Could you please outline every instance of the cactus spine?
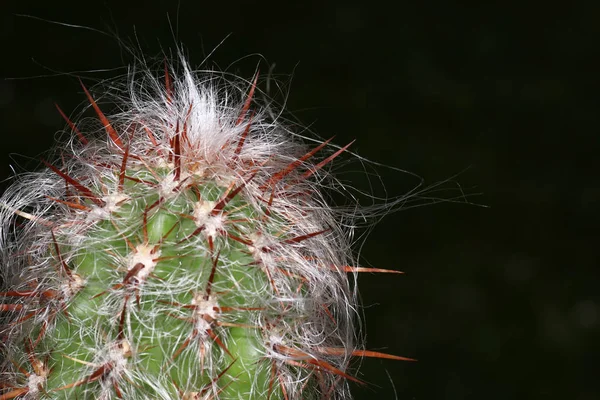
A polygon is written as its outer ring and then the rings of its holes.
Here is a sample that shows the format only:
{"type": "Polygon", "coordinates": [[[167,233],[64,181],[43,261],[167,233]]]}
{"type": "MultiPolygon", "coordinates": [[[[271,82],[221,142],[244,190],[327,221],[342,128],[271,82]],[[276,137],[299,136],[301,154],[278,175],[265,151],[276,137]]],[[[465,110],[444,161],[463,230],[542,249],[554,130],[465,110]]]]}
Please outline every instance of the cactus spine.
{"type": "Polygon", "coordinates": [[[105,134],[85,135],[65,116],[74,134],[58,162],[47,163],[44,171],[21,176],[2,197],[0,215],[1,274],[5,282],[0,301],[3,366],[0,370],[0,400],[11,399],[320,399],[349,398],[348,380],[359,381],[347,371],[352,356],[396,357],[357,349],[355,337],[356,293],[346,275],[364,269],[354,268],[347,225],[327,204],[319,189],[329,179],[323,168],[348,147],[343,147],[314,162],[328,141],[310,150],[296,140],[279,120],[271,118],[268,108],[254,105],[256,83],[226,82],[220,74],[195,74],[184,62],[180,76],[165,68],[164,81],[148,76],[131,81],[120,111],[107,118],[87,89],[83,88],[105,134]]]}

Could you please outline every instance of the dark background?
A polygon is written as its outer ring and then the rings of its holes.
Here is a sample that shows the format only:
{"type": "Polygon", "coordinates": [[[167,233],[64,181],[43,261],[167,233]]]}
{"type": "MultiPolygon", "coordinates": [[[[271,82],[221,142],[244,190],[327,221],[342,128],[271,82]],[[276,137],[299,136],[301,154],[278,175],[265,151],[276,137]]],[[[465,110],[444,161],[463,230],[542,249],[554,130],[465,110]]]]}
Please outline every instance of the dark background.
{"type": "MultiPolygon", "coordinates": [[[[368,1],[362,3],[201,1],[183,1],[179,5],[174,1],[40,1],[37,6],[5,1],[0,8],[1,70],[0,79],[1,150],[0,177],[10,176],[9,164],[35,168],[38,154],[52,146],[55,134],[66,126],[54,108],[55,101],[69,114],[85,100],[75,76],[82,76],[90,82],[123,74],[125,69],[97,72],[92,70],[120,68],[132,61],[112,37],[86,30],[57,25],[15,15],[19,13],[107,31],[153,56],[181,41],[195,66],[230,33],[211,58],[212,63],[250,79],[259,64],[262,72],[275,65],[274,72],[287,86],[289,111],[323,138],[335,135],[338,146],[357,138],[353,150],[374,161],[413,172],[432,184],[453,177],[467,194],[483,193],[468,200],[487,206],[447,203],[408,209],[387,216],[372,231],[361,252],[363,265],[404,270],[405,276],[363,275],[359,281],[367,319],[367,347],[419,359],[417,364],[365,359],[359,376],[372,384],[355,390],[356,399],[394,399],[394,384],[398,399],[564,399],[587,400],[600,398],[597,369],[600,352],[600,299],[597,243],[600,199],[598,119],[599,100],[600,3],[589,1],[555,7],[547,3],[526,2],[463,6],[438,3],[386,5],[368,1]],[[168,20],[178,32],[174,40],[168,20]]],[[[401,196],[414,182],[405,175],[382,167],[375,169],[381,175],[389,196],[401,196]]],[[[456,185],[448,184],[436,196],[446,200],[456,195],[456,185]]],[[[352,172],[354,185],[370,191],[360,172],[352,172]]]]}

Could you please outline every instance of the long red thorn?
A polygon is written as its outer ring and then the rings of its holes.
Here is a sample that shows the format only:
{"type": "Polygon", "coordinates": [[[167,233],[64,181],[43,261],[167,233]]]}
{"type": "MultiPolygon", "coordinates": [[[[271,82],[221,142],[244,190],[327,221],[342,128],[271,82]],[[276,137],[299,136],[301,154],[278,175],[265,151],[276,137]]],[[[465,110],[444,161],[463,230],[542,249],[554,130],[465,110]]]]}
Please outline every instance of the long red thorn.
{"type": "Polygon", "coordinates": [[[24,345],[30,365],[34,368],[35,372],[35,373],[39,373],[39,371],[35,370],[36,368],[36,361],[38,361],[35,357],[34,352],[33,343],[31,339],[27,337],[24,341],[24,345]]]}
{"type": "Polygon", "coordinates": [[[158,199],[153,203],[149,206],[147,208],[148,212],[149,211],[158,206],[165,200],[162,197],[158,199]]]}
{"type": "Polygon", "coordinates": [[[170,105],[172,102],[172,83],[169,72],[168,67],[167,61],[165,58],[164,62],[165,80],[165,86],[167,101],[170,105]]]}
{"type": "Polygon", "coordinates": [[[60,249],[53,230],[50,230],[53,242],[53,245],[55,250],[57,254],[57,256],[66,274],[71,280],[72,278],[72,273],[70,269],[64,260],[60,251],[60,249]]]}
{"type": "Polygon", "coordinates": [[[37,291],[9,291],[5,292],[0,292],[0,297],[36,297],[41,293],[37,291]]]}
{"type": "Polygon", "coordinates": [[[16,363],[16,362],[11,359],[10,361],[21,373],[27,377],[31,376],[30,375],[30,373],[21,366],[16,363]]]}
{"type": "Polygon", "coordinates": [[[336,152],[319,163],[310,170],[306,172],[302,175],[302,178],[305,179],[309,177],[315,173],[324,166],[330,162],[338,156],[354,143],[355,139],[336,152]]]}
{"type": "Polygon", "coordinates": [[[288,244],[294,243],[298,243],[326,232],[330,230],[329,228],[323,230],[299,236],[289,239],[284,240],[283,243],[288,244]]]}
{"type": "Polygon", "coordinates": [[[107,133],[111,139],[120,149],[124,148],[123,144],[118,135],[116,131],[112,126],[95,101],[81,80],[80,79],[80,83],[90,103],[94,109],[98,117],[104,126],[107,133]]]}
{"type": "Polygon", "coordinates": [[[213,307],[213,311],[214,310],[220,313],[224,313],[232,311],[250,311],[265,310],[265,308],[263,307],[228,307],[222,306],[224,307],[213,307]]]}
{"type": "Polygon", "coordinates": [[[88,207],[84,205],[59,199],[53,197],[47,196],[45,197],[53,201],[66,205],[71,208],[90,212],[92,210],[88,207]]]}
{"type": "Polygon", "coordinates": [[[361,267],[345,266],[338,267],[332,266],[333,271],[334,270],[341,270],[345,272],[355,272],[362,273],[360,272],[381,273],[382,273],[404,274],[404,272],[400,271],[386,269],[374,268],[361,267]]]}
{"type": "Polygon", "coordinates": [[[148,232],[148,219],[147,217],[148,211],[146,208],[143,213],[143,218],[142,229],[144,245],[149,243],[148,232]]]}
{"type": "Polygon", "coordinates": [[[102,365],[85,380],[87,382],[92,382],[100,379],[106,374],[109,369],[113,367],[114,366],[110,363],[105,363],[107,364],[102,365]]]}
{"type": "Polygon", "coordinates": [[[240,243],[244,244],[248,246],[252,246],[253,244],[253,242],[249,240],[243,239],[229,232],[226,232],[227,236],[232,239],[240,243]]]}
{"type": "Polygon", "coordinates": [[[154,136],[154,135],[148,127],[145,126],[143,127],[147,134],[153,146],[156,147],[158,146],[158,142],[157,142],[155,137],[154,136]]]}
{"type": "Polygon", "coordinates": [[[102,207],[105,205],[103,201],[93,194],[91,190],[86,187],[73,178],[63,172],[59,169],[53,165],[49,163],[44,160],[41,161],[49,168],[64,179],[66,181],[75,187],[80,193],[100,207],[102,207]]]}
{"type": "Polygon", "coordinates": [[[267,400],[269,400],[271,399],[271,395],[273,391],[273,386],[274,382],[277,372],[277,367],[274,361],[272,361],[271,364],[271,375],[269,380],[269,384],[268,395],[267,400]]]}
{"type": "Polygon", "coordinates": [[[299,167],[302,163],[310,158],[330,142],[334,138],[332,137],[322,143],[298,159],[289,164],[282,170],[274,174],[272,178],[267,182],[266,186],[270,186],[278,182],[295,169],[299,167]]]}
{"type": "Polygon", "coordinates": [[[19,304],[0,304],[0,311],[14,311],[21,310],[23,309],[23,305],[19,304]]]}
{"type": "Polygon", "coordinates": [[[218,346],[226,352],[232,359],[235,358],[231,353],[226,347],[224,343],[221,340],[212,330],[213,329],[210,329],[206,330],[207,334],[216,342],[218,346]]]}
{"type": "MultiPolygon", "coordinates": [[[[20,318],[10,324],[11,326],[15,326],[20,323],[24,322],[32,318],[41,311],[39,310],[32,312],[27,314],[20,318]]],[[[17,309],[22,309],[22,305],[14,305],[18,308],[14,308],[17,309]]],[[[2,310],[2,308],[0,305],[0,310],[2,310]]]]}
{"type": "Polygon", "coordinates": [[[122,192],[124,184],[126,168],[128,158],[130,149],[130,145],[129,143],[125,149],[123,157],[119,174],[118,192],[122,192]]]}
{"type": "Polygon", "coordinates": [[[28,393],[29,389],[28,387],[26,388],[22,388],[16,389],[2,395],[0,395],[0,400],[6,400],[13,399],[28,393]]]}
{"type": "Polygon", "coordinates": [[[117,381],[115,380],[113,383],[113,388],[115,389],[115,393],[119,399],[122,399],[123,397],[118,385],[117,381]]]}
{"type": "Polygon", "coordinates": [[[257,81],[258,80],[259,72],[257,72],[253,81],[247,98],[243,106],[239,116],[236,122],[236,125],[239,125],[244,119],[251,104],[255,90],[257,81]]]}
{"type": "Polygon", "coordinates": [[[137,273],[145,267],[146,266],[142,263],[137,263],[132,269],[128,271],[123,280],[123,284],[128,284],[131,278],[137,275],[137,273]]]}
{"type": "MultiPolygon", "coordinates": [[[[157,245],[158,246],[162,245],[163,243],[167,238],[175,229],[180,223],[179,221],[178,221],[174,223],[174,224],[160,239],[157,245]]],[[[178,256],[174,256],[174,258],[180,257],[178,256]]],[[[159,259],[154,259],[157,260],[159,259]]]]}
{"type": "Polygon", "coordinates": [[[234,359],[229,365],[214,378],[212,379],[213,383],[215,383],[223,376],[227,373],[227,372],[237,360],[238,359],[234,359]]]}
{"type": "Polygon", "coordinates": [[[119,328],[117,338],[118,339],[120,340],[124,338],[124,326],[125,322],[126,312],[127,301],[125,301],[123,307],[119,322],[119,328]]]}
{"type": "Polygon", "coordinates": [[[321,369],[325,370],[334,374],[345,378],[359,384],[364,384],[366,383],[346,373],[326,362],[327,361],[313,359],[309,359],[305,361],[321,369]]]}
{"type": "Polygon", "coordinates": [[[181,148],[179,126],[179,122],[177,122],[176,129],[176,133],[174,137],[171,141],[171,145],[173,153],[173,161],[175,165],[175,181],[179,181],[181,174],[181,148]]]}
{"type": "Polygon", "coordinates": [[[176,351],[173,355],[172,357],[172,361],[176,361],[174,360],[185,350],[193,338],[198,333],[194,333],[198,331],[195,330],[194,331],[190,337],[189,336],[176,351]]]}
{"type": "Polygon", "coordinates": [[[284,400],[289,400],[289,399],[285,385],[285,383],[283,380],[283,379],[282,375],[278,374],[277,376],[280,383],[281,390],[284,397],[284,400]]]}
{"type": "Polygon", "coordinates": [[[192,233],[183,239],[176,243],[178,245],[186,241],[199,234],[205,229],[205,225],[202,225],[194,230],[192,233]]]}
{"type": "Polygon", "coordinates": [[[248,179],[243,182],[236,188],[226,194],[214,207],[211,212],[211,214],[215,215],[223,209],[229,201],[231,201],[249,182],[256,176],[257,172],[254,172],[248,179]]]}
{"type": "Polygon", "coordinates": [[[189,118],[191,114],[193,108],[193,104],[190,104],[186,117],[184,121],[182,132],[182,137],[188,144],[189,146],[189,140],[187,134],[187,126],[189,118]]]}
{"type": "MultiPolygon", "coordinates": [[[[344,372],[330,364],[325,361],[317,359],[311,358],[306,358],[305,362],[314,366],[319,369],[324,370],[329,372],[360,384],[364,384],[364,382],[344,372]]],[[[310,357],[308,354],[300,350],[295,349],[282,345],[276,345],[275,348],[277,351],[284,355],[296,358],[299,357],[303,358],[310,357]]],[[[293,362],[293,360],[286,360],[289,362],[293,362]]]]}
{"type": "MultiPolygon", "coordinates": [[[[354,350],[350,355],[357,357],[365,357],[387,359],[402,361],[409,361],[414,362],[418,360],[406,357],[398,356],[380,352],[365,350],[354,350]]],[[[342,348],[321,347],[317,347],[316,350],[324,354],[336,356],[342,355],[346,355],[346,350],[342,348]]]]}
{"type": "Polygon", "coordinates": [[[272,205],[274,200],[275,194],[275,190],[272,190],[270,196],[269,200],[265,209],[265,220],[269,217],[271,216],[270,208],[272,205]]]}
{"type": "Polygon", "coordinates": [[[55,104],[55,105],[58,111],[63,118],[67,123],[70,126],[71,130],[75,132],[79,140],[83,145],[87,145],[89,143],[87,139],[79,130],[75,125],[66,115],[56,103],[55,104]]]}
{"type": "Polygon", "coordinates": [[[235,151],[233,155],[238,156],[241,152],[243,147],[247,136],[249,132],[250,128],[252,124],[252,119],[254,115],[254,110],[251,115],[244,131],[241,136],[235,151]]]}
{"type": "Polygon", "coordinates": [[[385,359],[389,359],[401,361],[408,361],[415,362],[418,360],[410,358],[392,355],[385,353],[378,352],[365,350],[356,350],[352,352],[352,356],[363,357],[380,358],[385,359]]]}
{"type": "Polygon", "coordinates": [[[64,386],[52,390],[56,391],[68,389],[80,386],[84,384],[96,381],[100,379],[114,366],[110,362],[105,364],[104,364],[97,369],[89,376],[80,380],[64,386]]]}
{"type": "Polygon", "coordinates": [[[211,293],[213,283],[220,254],[220,250],[219,250],[213,262],[210,275],[208,280],[207,283],[205,291],[204,300],[208,300],[211,293]]]}

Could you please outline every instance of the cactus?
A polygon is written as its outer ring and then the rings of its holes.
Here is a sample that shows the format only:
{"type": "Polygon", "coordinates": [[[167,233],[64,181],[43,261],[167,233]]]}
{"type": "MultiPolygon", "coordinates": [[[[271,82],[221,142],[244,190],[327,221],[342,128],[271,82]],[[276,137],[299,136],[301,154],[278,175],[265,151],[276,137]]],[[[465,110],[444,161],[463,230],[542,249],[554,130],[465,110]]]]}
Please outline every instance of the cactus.
{"type": "Polygon", "coordinates": [[[404,358],[363,350],[355,332],[358,308],[356,287],[348,278],[360,272],[397,272],[356,267],[350,246],[352,220],[348,214],[338,213],[328,205],[321,188],[332,181],[325,168],[350,145],[328,151],[330,140],[307,149],[266,106],[260,106],[255,98],[256,82],[232,81],[217,73],[195,73],[183,61],[178,75],[166,65],[164,77],[132,79],[116,113],[107,117],[84,85],[83,90],[96,115],[97,132],[84,133],[59,109],[69,126],[73,136],[43,171],[19,176],[0,201],[1,276],[4,283],[0,297],[1,338],[0,399],[325,399],[350,398],[349,381],[362,382],[349,370],[352,357],[404,358]]]}

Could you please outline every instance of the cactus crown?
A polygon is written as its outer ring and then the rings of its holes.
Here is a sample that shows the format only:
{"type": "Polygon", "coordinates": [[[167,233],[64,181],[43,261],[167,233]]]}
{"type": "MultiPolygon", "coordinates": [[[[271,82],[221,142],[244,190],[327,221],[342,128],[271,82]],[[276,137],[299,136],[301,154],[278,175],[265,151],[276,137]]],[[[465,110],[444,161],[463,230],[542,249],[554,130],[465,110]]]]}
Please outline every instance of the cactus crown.
{"type": "Polygon", "coordinates": [[[349,398],[348,380],[359,381],[348,372],[351,356],[386,356],[360,349],[356,339],[357,303],[355,287],[347,277],[363,269],[354,266],[350,244],[352,220],[350,215],[336,213],[327,203],[320,189],[330,181],[325,167],[349,146],[320,157],[329,141],[310,149],[296,139],[279,119],[255,102],[256,79],[251,83],[227,80],[217,73],[194,73],[184,61],[178,76],[168,67],[162,80],[144,73],[143,79],[131,79],[119,111],[107,117],[86,88],[82,87],[101,124],[102,135],[84,134],[65,116],[73,134],[58,160],[42,171],[20,176],[2,197],[0,212],[1,271],[5,283],[0,306],[3,364],[0,368],[0,398],[105,399],[280,399],[349,398]]]}

